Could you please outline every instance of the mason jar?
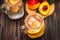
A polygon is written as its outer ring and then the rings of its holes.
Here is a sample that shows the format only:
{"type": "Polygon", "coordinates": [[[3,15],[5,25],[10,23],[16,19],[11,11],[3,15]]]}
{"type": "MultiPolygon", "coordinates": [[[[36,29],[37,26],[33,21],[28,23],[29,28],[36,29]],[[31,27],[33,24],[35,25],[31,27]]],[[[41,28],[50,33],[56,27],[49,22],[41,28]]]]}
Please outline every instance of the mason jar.
{"type": "Polygon", "coordinates": [[[25,33],[31,38],[36,38],[41,37],[44,33],[45,29],[45,25],[44,20],[41,15],[36,13],[37,14],[28,15],[25,20],[25,33]]]}
{"type": "Polygon", "coordinates": [[[4,4],[0,7],[4,10],[1,11],[3,11],[7,14],[10,19],[18,19],[23,17],[24,13],[24,9],[22,0],[4,0],[4,4]]]}

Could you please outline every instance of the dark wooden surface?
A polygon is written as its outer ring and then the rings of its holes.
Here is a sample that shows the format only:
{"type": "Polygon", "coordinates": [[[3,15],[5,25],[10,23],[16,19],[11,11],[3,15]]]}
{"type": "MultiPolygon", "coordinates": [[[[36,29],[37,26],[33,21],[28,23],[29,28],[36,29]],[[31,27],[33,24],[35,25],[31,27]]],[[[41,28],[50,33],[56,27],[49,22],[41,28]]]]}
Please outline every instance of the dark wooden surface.
{"type": "MultiPolygon", "coordinates": [[[[1,11],[1,8],[0,11],[0,40],[60,40],[60,0],[54,0],[55,5],[55,9],[54,14],[50,16],[45,19],[45,25],[46,23],[45,27],[46,25],[45,34],[43,36],[36,39],[32,39],[30,38],[21,31],[23,30],[20,29],[23,24],[24,24],[24,20],[27,14],[26,11],[24,12],[25,14],[23,18],[17,20],[13,20],[9,19],[7,15],[3,14],[5,13],[1,11]]],[[[26,0],[23,0],[24,4],[25,7],[26,0]]],[[[24,10],[25,10],[25,9],[24,8],[24,10]]]]}

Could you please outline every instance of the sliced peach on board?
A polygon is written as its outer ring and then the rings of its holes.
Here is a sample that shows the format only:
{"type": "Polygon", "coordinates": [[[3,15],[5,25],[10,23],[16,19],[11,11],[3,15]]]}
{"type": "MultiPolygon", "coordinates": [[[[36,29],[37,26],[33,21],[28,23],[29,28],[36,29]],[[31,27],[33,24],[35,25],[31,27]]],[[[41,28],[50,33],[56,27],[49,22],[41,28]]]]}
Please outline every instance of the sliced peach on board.
{"type": "Polygon", "coordinates": [[[41,14],[46,16],[47,15],[49,14],[50,10],[50,6],[48,2],[46,1],[45,1],[41,3],[38,9],[38,10],[41,14]]]}

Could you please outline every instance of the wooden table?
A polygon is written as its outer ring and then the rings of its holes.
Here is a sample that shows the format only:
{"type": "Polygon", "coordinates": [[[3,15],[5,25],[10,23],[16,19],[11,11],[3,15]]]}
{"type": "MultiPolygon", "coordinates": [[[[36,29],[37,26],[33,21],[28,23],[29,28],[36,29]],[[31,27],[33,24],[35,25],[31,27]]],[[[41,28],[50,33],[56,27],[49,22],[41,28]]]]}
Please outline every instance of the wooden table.
{"type": "MultiPolygon", "coordinates": [[[[32,39],[30,38],[22,32],[21,27],[24,23],[24,20],[27,14],[26,11],[24,12],[25,14],[23,18],[17,20],[13,20],[9,19],[7,15],[5,15],[0,9],[0,40],[60,40],[60,0],[54,0],[55,6],[56,7],[53,15],[50,16],[45,19],[45,25],[46,23],[45,27],[46,25],[45,34],[43,36],[36,39],[32,39]]],[[[24,4],[25,7],[26,0],[23,0],[24,4]]]]}

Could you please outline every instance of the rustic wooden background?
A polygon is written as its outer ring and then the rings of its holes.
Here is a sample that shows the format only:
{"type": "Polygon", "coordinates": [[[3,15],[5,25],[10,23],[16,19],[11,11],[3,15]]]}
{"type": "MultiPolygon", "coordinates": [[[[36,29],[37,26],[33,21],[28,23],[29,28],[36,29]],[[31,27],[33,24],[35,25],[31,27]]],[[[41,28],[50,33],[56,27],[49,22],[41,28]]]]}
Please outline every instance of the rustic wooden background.
{"type": "MultiPolygon", "coordinates": [[[[45,27],[46,25],[45,34],[43,36],[36,39],[32,39],[30,38],[22,32],[21,28],[20,30],[21,26],[25,23],[23,22],[27,14],[25,10],[25,7],[24,8],[24,12],[25,14],[23,18],[17,20],[13,20],[9,19],[7,15],[5,14],[3,14],[5,13],[1,11],[1,8],[0,11],[0,40],[60,40],[60,0],[54,0],[55,5],[55,9],[54,14],[50,16],[45,19],[45,25],[46,23],[45,27]]],[[[23,0],[24,4],[24,6],[25,6],[26,0],[23,0]]],[[[0,1],[0,5],[1,5],[3,1],[4,0],[0,1]]]]}

